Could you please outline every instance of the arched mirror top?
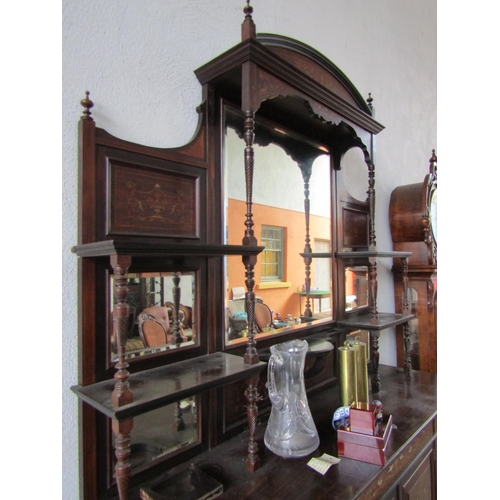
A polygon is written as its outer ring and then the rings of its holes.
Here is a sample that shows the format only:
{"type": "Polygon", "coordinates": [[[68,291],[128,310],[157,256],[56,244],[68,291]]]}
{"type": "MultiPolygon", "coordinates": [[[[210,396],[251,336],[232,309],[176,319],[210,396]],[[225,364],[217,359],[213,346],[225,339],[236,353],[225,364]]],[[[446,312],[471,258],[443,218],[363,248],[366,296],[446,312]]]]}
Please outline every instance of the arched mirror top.
{"type": "Polygon", "coordinates": [[[366,202],[368,195],[368,167],[366,163],[366,159],[365,154],[360,147],[353,147],[344,154],[341,160],[342,181],[345,189],[350,196],[359,201],[366,202]]]}

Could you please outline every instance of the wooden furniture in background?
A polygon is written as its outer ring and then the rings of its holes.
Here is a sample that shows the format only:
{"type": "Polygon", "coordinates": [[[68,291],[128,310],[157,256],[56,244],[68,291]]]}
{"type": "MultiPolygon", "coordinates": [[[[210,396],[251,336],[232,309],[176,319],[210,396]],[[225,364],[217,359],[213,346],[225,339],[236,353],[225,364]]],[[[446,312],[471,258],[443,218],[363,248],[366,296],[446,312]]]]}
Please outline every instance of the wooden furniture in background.
{"type": "MultiPolygon", "coordinates": [[[[410,322],[410,331],[406,334],[398,336],[397,348],[398,356],[398,366],[402,366],[404,351],[410,355],[415,368],[437,374],[437,158],[433,149],[429,164],[429,171],[423,182],[398,187],[392,191],[389,212],[389,218],[394,250],[412,252],[408,266],[408,284],[411,312],[416,318],[410,322]]],[[[396,307],[404,293],[403,287],[403,265],[396,261],[392,270],[394,276],[396,307]]]]}

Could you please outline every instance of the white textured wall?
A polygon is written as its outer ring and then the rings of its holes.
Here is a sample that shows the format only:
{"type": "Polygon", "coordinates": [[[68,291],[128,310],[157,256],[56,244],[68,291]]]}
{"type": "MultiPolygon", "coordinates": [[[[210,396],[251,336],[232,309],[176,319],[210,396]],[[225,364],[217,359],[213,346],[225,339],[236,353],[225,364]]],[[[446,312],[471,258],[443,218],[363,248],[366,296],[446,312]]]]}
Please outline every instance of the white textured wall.
{"type": "MultiPolygon", "coordinates": [[[[68,500],[78,499],[77,400],[68,388],[77,382],[77,259],[69,250],[77,241],[77,122],[81,114],[80,101],[88,89],[95,104],[92,114],[98,126],[123,139],[154,146],[169,147],[184,145],[193,135],[197,120],[195,108],[201,101],[201,89],[192,71],[240,40],[243,0],[180,1],[148,0],[85,0],[63,0],[63,140],[62,144],[63,204],[62,260],[63,266],[63,356],[62,360],[63,450],[63,499],[68,500]]],[[[277,33],[296,38],[316,48],[342,69],[365,97],[372,92],[377,119],[387,128],[377,136],[376,173],[377,207],[377,241],[379,249],[390,249],[391,245],[387,214],[390,194],[397,185],[422,181],[427,171],[431,149],[436,147],[436,0],[313,0],[252,0],[257,31],[277,33]]],[[[392,279],[389,262],[379,266],[379,310],[393,310],[392,279]]],[[[395,339],[392,330],[381,334],[381,363],[395,364],[395,339]]]]}

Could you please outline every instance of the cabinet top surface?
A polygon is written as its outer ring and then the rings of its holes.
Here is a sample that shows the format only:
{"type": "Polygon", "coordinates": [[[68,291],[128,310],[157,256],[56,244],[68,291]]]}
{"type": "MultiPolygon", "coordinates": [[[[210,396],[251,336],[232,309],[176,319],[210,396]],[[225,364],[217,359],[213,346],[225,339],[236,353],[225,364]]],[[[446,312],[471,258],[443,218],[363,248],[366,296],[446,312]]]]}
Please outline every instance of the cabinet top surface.
{"type": "MultiPolygon", "coordinates": [[[[437,376],[433,374],[413,371],[409,381],[401,369],[380,365],[382,389],[379,393],[371,395],[372,399],[378,399],[382,402],[384,415],[392,415],[393,428],[387,451],[387,463],[383,467],[343,457],[338,465],[332,466],[323,477],[306,464],[313,457],[319,457],[325,453],[337,456],[337,439],[331,423],[334,411],[339,405],[339,387],[334,386],[308,397],[309,406],[320,437],[320,445],[316,451],[305,457],[290,459],[281,458],[264,447],[263,438],[266,427],[265,422],[257,426],[256,437],[261,453],[262,467],[254,473],[245,470],[244,453],[248,438],[247,433],[243,433],[203,454],[196,457],[193,462],[199,467],[213,473],[217,470],[218,478],[224,485],[223,499],[237,499],[260,500],[264,498],[293,498],[297,500],[324,499],[349,500],[358,498],[373,499],[382,497],[381,492],[390,488],[400,473],[404,472],[411,462],[435,435],[437,376]]],[[[165,475],[173,474],[184,466],[180,465],[165,475]]]]}

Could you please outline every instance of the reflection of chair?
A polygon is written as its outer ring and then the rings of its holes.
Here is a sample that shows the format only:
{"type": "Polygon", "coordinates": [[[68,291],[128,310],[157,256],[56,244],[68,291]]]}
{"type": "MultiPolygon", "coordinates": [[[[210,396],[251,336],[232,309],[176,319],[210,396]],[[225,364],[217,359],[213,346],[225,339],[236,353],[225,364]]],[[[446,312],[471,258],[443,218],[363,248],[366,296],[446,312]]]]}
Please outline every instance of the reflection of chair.
{"type": "MultiPolygon", "coordinates": [[[[184,304],[179,304],[179,319],[182,328],[192,328],[192,308],[188,306],[182,305],[184,304]]],[[[165,308],[167,308],[168,312],[169,323],[172,325],[173,324],[174,310],[174,304],[171,302],[165,302],[165,308]]]]}
{"type": "Polygon", "coordinates": [[[256,300],[255,304],[254,319],[257,326],[260,332],[264,331],[268,328],[273,327],[273,320],[271,311],[269,307],[263,302],[256,300]]]}
{"type": "MultiPolygon", "coordinates": [[[[230,339],[241,337],[243,330],[247,329],[247,315],[245,309],[245,300],[242,299],[229,301],[228,313],[230,330],[229,335],[230,339]]],[[[270,308],[260,299],[256,299],[254,314],[254,323],[258,332],[262,332],[269,328],[273,328],[273,320],[270,308]]]]}
{"type": "MultiPolygon", "coordinates": [[[[169,311],[167,307],[159,306],[152,306],[143,310],[138,317],[139,330],[141,337],[146,342],[143,335],[148,333],[144,332],[145,319],[142,320],[142,334],[141,331],[141,324],[140,320],[141,314],[149,315],[154,321],[163,327],[166,340],[165,342],[157,325],[156,327],[151,323],[146,325],[146,329],[150,331],[150,337],[152,341],[163,340],[160,344],[145,344],[149,347],[156,345],[162,345],[174,343],[173,327],[172,329],[171,326],[169,316],[169,311]]],[[[181,324],[180,335],[183,343],[188,340],[184,333],[181,324]]]]}
{"type": "Polygon", "coordinates": [[[137,320],[139,333],[146,347],[160,346],[168,343],[168,332],[163,323],[157,320],[154,316],[143,311],[138,316],[137,320]]]}

